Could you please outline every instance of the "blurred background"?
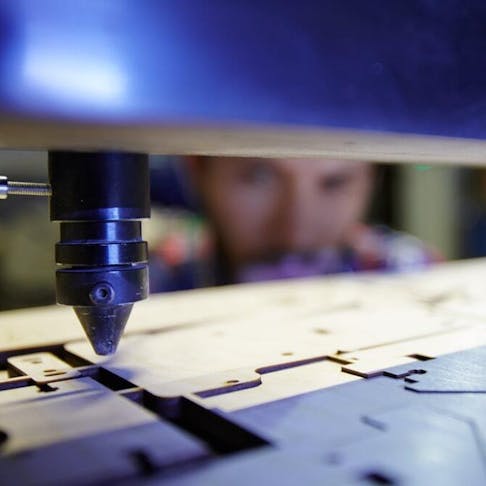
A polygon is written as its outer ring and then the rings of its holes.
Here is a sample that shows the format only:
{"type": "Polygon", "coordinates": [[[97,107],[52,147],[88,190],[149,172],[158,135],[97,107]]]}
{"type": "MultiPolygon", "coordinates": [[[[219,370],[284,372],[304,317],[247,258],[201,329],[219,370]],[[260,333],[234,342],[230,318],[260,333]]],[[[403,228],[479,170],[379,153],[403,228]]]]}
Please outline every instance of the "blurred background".
{"type": "MultiPolygon", "coordinates": [[[[375,168],[371,203],[363,221],[368,225],[379,228],[384,227],[409,234],[421,241],[434,255],[433,260],[453,260],[486,255],[486,170],[460,167],[388,164],[381,164],[375,168]]],[[[151,288],[155,291],[167,291],[233,282],[229,279],[215,278],[209,264],[222,265],[210,256],[215,246],[214,230],[193,188],[193,182],[185,167],[177,157],[153,156],[151,160],[152,204],[152,219],[144,223],[144,236],[151,250],[151,288]]],[[[12,197],[0,203],[0,310],[54,303],[54,245],[58,237],[58,225],[49,221],[48,202],[45,198],[12,197]]],[[[34,181],[47,181],[47,154],[42,152],[8,151],[0,151],[0,174],[8,176],[10,180],[34,181]]],[[[235,281],[263,280],[266,274],[257,272],[261,277],[240,278],[235,281]]],[[[279,272],[269,274],[281,276],[282,255],[279,255],[279,272]]],[[[290,276],[304,276],[311,273],[299,270],[290,276]]],[[[260,166],[257,183],[262,185],[260,166]]],[[[268,185],[268,174],[264,173],[264,183],[268,185]]]]}

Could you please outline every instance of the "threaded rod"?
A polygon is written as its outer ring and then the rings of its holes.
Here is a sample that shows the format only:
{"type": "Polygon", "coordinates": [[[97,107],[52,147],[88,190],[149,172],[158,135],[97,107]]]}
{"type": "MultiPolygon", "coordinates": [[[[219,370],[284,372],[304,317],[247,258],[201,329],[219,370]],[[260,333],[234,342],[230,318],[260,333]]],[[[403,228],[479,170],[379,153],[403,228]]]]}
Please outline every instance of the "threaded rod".
{"type": "Polygon", "coordinates": [[[36,196],[51,196],[51,188],[49,184],[41,183],[19,182],[8,182],[8,194],[11,195],[36,196]]]}
{"type": "Polygon", "coordinates": [[[8,181],[7,177],[3,176],[0,176],[0,199],[6,199],[8,195],[31,196],[50,196],[52,195],[50,184],[42,183],[24,182],[8,181]]]}

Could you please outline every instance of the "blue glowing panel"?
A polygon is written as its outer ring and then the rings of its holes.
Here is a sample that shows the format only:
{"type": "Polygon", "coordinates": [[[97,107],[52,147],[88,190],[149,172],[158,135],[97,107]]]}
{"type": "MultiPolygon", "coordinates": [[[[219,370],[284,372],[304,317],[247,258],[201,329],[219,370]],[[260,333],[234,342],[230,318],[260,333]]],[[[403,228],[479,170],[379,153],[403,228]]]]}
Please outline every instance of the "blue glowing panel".
{"type": "Polygon", "coordinates": [[[479,0],[412,0],[397,2],[382,0],[299,1],[281,0],[186,0],[170,1],[86,0],[77,3],[58,0],[2,0],[0,7],[0,113],[74,120],[100,120],[104,122],[162,122],[171,123],[232,121],[320,126],[485,138],[486,110],[486,4],[479,0]]]}

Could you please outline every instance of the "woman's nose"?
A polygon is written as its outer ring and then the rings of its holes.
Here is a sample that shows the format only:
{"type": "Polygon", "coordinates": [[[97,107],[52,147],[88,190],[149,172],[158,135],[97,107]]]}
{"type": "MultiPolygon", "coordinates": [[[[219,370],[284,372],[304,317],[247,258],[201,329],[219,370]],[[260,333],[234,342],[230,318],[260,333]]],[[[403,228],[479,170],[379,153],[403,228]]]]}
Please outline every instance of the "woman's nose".
{"type": "Polygon", "coordinates": [[[281,239],[280,244],[289,250],[294,251],[305,251],[313,248],[315,244],[316,226],[316,220],[317,202],[309,188],[303,185],[296,187],[283,196],[286,199],[282,202],[279,220],[280,227],[278,233],[281,239]]]}

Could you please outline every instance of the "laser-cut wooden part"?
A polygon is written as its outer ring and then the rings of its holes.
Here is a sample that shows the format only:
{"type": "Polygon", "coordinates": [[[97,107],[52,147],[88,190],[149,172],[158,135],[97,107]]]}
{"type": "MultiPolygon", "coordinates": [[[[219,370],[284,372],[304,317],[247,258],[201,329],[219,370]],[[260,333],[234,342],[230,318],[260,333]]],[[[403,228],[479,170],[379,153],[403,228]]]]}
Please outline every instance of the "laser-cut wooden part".
{"type": "Polygon", "coordinates": [[[391,484],[424,484],[427,480],[437,484],[456,484],[463,481],[467,484],[479,485],[486,481],[486,471],[482,451],[478,443],[474,426],[468,419],[460,416],[460,411],[456,416],[432,408],[417,406],[367,415],[363,418],[365,422],[381,431],[367,440],[357,441],[335,451],[341,456],[342,462],[348,469],[366,471],[371,467],[378,472],[395,480],[391,484]]]}
{"type": "Polygon", "coordinates": [[[366,378],[370,378],[381,375],[388,368],[413,362],[415,359],[407,357],[387,356],[383,356],[361,361],[355,364],[349,364],[342,367],[343,372],[366,378]]]}
{"type": "Polygon", "coordinates": [[[138,476],[143,474],[136,454],[145,456],[154,468],[158,468],[205,457],[210,454],[208,448],[198,440],[125,398],[118,395],[90,378],[64,380],[48,386],[29,386],[0,392],[0,429],[5,439],[0,446],[0,484],[76,484],[97,483],[138,476]]]}
{"type": "Polygon", "coordinates": [[[214,396],[204,397],[192,395],[189,398],[206,407],[228,411],[232,411],[294,396],[305,393],[354,381],[360,378],[341,372],[339,364],[325,360],[278,370],[261,375],[261,382],[259,386],[231,391],[214,396]]]}
{"type": "Polygon", "coordinates": [[[79,372],[68,364],[51,353],[34,353],[32,354],[23,355],[8,358],[7,362],[10,367],[18,373],[31,377],[36,384],[41,384],[73,378],[77,378],[81,376],[79,372]]]}
{"type": "MultiPolygon", "coordinates": [[[[210,322],[227,321],[233,318],[240,319],[242,315],[250,317],[263,311],[273,308],[284,314],[291,309],[295,311],[301,307],[307,312],[317,307],[321,310],[342,308],[352,306],[356,295],[355,288],[352,280],[332,277],[328,279],[310,279],[297,282],[274,282],[201,289],[186,292],[152,295],[148,301],[140,302],[135,306],[125,332],[128,335],[182,326],[187,327],[200,326],[210,322]]],[[[32,309],[8,311],[0,313],[0,355],[9,351],[56,346],[67,342],[84,338],[84,334],[71,308],[61,306],[49,306],[32,309]]]]}
{"type": "MultiPolygon", "coordinates": [[[[223,387],[222,391],[233,391],[234,397],[221,399],[221,403],[228,401],[233,410],[240,395],[255,398],[247,401],[242,397],[242,406],[257,399],[270,400],[285,396],[284,390],[275,388],[275,394],[258,389],[262,380],[255,371],[267,368],[292,368],[302,363],[331,356],[346,365],[344,371],[367,377],[375,376],[388,368],[415,360],[409,356],[429,358],[445,353],[476,346],[485,342],[486,334],[478,321],[458,317],[454,319],[437,309],[432,309],[417,293],[412,283],[435,275],[434,271],[419,275],[392,276],[362,275],[355,279],[346,276],[269,284],[250,285],[225,289],[223,293],[208,291],[195,294],[178,294],[174,300],[164,302],[194,309],[199,304],[213,312],[214,319],[197,323],[194,314],[192,323],[169,326],[161,325],[158,333],[155,324],[149,334],[140,331],[124,338],[116,355],[107,359],[94,356],[86,342],[68,344],[66,349],[121,376],[163,400],[193,393],[205,394],[223,387]],[[224,315],[222,310],[228,302],[236,313],[224,315]],[[255,304],[249,313],[245,312],[253,297],[255,304]]],[[[163,300],[155,301],[144,307],[144,312],[152,311],[150,318],[163,320],[163,300]]],[[[307,391],[307,386],[302,382],[301,390],[289,383],[288,395],[307,391]]],[[[307,372],[305,368],[281,373],[280,377],[287,373],[307,372]]],[[[344,379],[338,375],[330,380],[337,382],[344,379]]],[[[473,270],[469,264],[464,275],[473,270]]]]}
{"type": "MultiPolygon", "coordinates": [[[[84,341],[67,343],[66,350],[97,365],[73,369],[83,374],[91,370],[100,382],[105,368],[129,387],[116,394],[90,378],[70,378],[52,382],[57,376],[45,377],[40,363],[22,362],[40,355],[4,355],[3,364],[24,375],[0,381],[0,428],[6,438],[0,446],[0,468],[9,474],[1,477],[19,479],[25,484],[41,483],[33,472],[62,456],[62,464],[44,473],[45,483],[100,482],[135,479],[152,470],[153,481],[182,479],[187,463],[196,472],[185,477],[189,482],[195,478],[222,478],[248,467],[287,463],[280,457],[255,454],[245,467],[244,454],[215,460],[215,468],[192,463],[208,456],[207,448],[164,431],[157,432],[159,419],[128,399],[136,400],[169,417],[191,417],[191,426],[218,432],[233,440],[235,434],[221,427],[221,420],[242,432],[263,438],[294,458],[297,450],[304,451],[301,475],[317,470],[329,478],[347,478],[359,484],[365,479],[433,477],[432,471],[403,476],[404,469],[396,459],[404,455],[403,447],[393,449],[396,441],[413,443],[415,433],[390,428],[389,434],[360,420],[364,415],[372,421],[386,410],[415,404],[418,396],[425,407],[443,408],[453,420],[459,409],[480,433],[480,443],[484,442],[484,393],[466,393],[468,400],[456,400],[475,383],[482,388],[483,358],[469,376],[455,372],[473,351],[456,354],[450,362],[441,354],[477,346],[485,341],[486,319],[450,313],[446,306],[460,298],[475,305],[484,297],[465,282],[485,264],[478,261],[478,266],[453,264],[421,275],[338,277],[217,289],[156,297],[144,306],[116,356],[98,361],[84,341]],[[458,281],[466,293],[458,297],[443,289],[443,278],[453,284],[455,270],[459,268],[458,281]],[[365,442],[392,453],[378,469],[365,442]],[[360,451],[361,462],[329,463],[340,452],[360,451]],[[426,394],[404,389],[427,384],[426,394]],[[447,383],[446,393],[433,393],[439,384],[447,383]],[[173,468],[177,478],[164,475],[173,468]],[[12,422],[17,413],[22,423],[12,422]],[[358,375],[373,378],[363,381],[358,375]]],[[[1,332],[8,334],[16,322],[48,344],[48,339],[36,331],[47,328],[48,308],[39,321],[32,312],[30,320],[2,319],[1,332]]],[[[456,447],[455,429],[467,449],[471,444],[463,429],[452,428],[442,439],[456,447]]],[[[53,355],[48,355],[54,370],[73,370],[53,355]]],[[[75,364],[77,358],[58,348],[54,352],[75,364]]],[[[475,452],[471,450],[472,477],[478,477],[475,452]]],[[[426,423],[434,437],[442,436],[434,424],[426,423]]],[[[460,461],[450,461],[449,469],[468,461],[460,454],[460,461]]],[[[414,454],[405,454],[410,464],[419,464],[414,454]]],[[[16,335],[24,345],[29,342],[18,331],[16,335]]]]}
{"type": "MultiPolygon", "coordinates": [[[[420,274],[395,276],[367,274],[353,276],[349,275],[237,286],[192,291],[189,295],[185,292],[152,296],[148,302],[136,305],[126,331],[127,335],[181,326],[197,326],[218,320],[224,322],[244,315],[248,316],[273,309],[284,316],[290,313],[301,321],[314,322],[316,329],[328,322],[328,317],[347,312],[354,316],[378,309],[380,313],[385,309],[394,310],[397,305],[409,309],[430,310],[429,302],[452,287],[463,287],[469,296],[467,304],[470,309],[481,306],[483,293],[475,290],[486,261],[482,259],[471,262],[449,263],[420,274]]],[[[0,354],[13,349],[18,350],[52,346],[83,338],[83,333],[70,308],[61,307],[47,307],[27,310],[4,312],[0,314],[0,354]]],[[[445,326],[451,314],[440,312],[442,306],[438,306],[433,314],[443,316],[445,326]]],[[[486,313],[478,315],[486,320],[486,313]]],[[[333,319],[338,327],[342,324],[333,319]]],[[[384,328],[390,323],[383,322],[384,328]]],[[[410,324],[417,320],[412,318],[410,324]]]]}
{"type": "MultiPolygon", "coordinates": [[[[258,371],[292,367],[329,356],[346,366],[345,370],[363,376],[374,376],[387,368],[409,361],[409,356],[430,357],[478,345],[484,342],[483,319],[450,314],[444,309],[450,286],[463,286],[473,305],[479,301],[479,294],[464,283],[485,266],[486,260],[480,260],[474,265],[468,262],[447,264],[423,273],[393,276],[371,274],[347,275],[280,282],[253,284],[154,296],[147,302],[137,306],[118,353],[108,359],[95,356],[84,339],[66,345],[67,350],[120,376],[163,400],[194,393],[210,396],[222,391],[246,389],[245,395],[260,395],[267,400],[272,400],[271,393],[256,390],[262,380],[258,371]]],[[[43,347],[80,338],[82,332],[69,309],[54,308],[1,314],[0,339],[3,350],[43,347]],[[60,337],[54,337],[59,330],[60,337]]],[[[300,393],[292,383],[289,393],[300,393]]],[[[281,390],[275,393],[275,399],[283,395],[281,390]]],[[[302,393],[308,389],[302,380],[302,393]]]]}
{"type": "Polygon", "coordinates": [[[12,453],[73,439],[124,428],[157,423],[160,419],[130,401],[121,397],[90,378],[81,378],[58,382],[46,391],[36,386],[29,386],[0,392],[0,418],[1,428],[8,434],[9,438],[2,451],[4,453],[12,453]]]}
{"type": "Polygon", "coordinates": [[[17,454],[0,456],[0,467],[2,471],[0,484],[20,484],[24,486],[50,486],[54,484],[72,485],[87,484],[117,484],[124,482],[139,484],[156,471],[175,469],[179,467],[183,470],[186,464],[201,463],[212,454],[183,434],[179,435],[175,429],[160,427],[156,424],[144,424],[115,430],[52,444],[17,454]]]}
{"type": "Polygon", "coordinates": [[[484,372],[486,357],[486,347],[471,350],[458,362],[457,355],[445,356],[439,361],[430,363],[425,373],[411,375],[405,379],[405,385],[406,389],[423,393],[482,393],[486,394],[486,376],[484,372]]]}
{"type": "Polygon", "coordinates": [[[157,486],[161,484],[168,484],[172,486],[210,486],[214,485],[221,486],[227,485],[240,486],[269,484],[283,486],[293,486],[300,483],[311,486],[334,485],[359,486],[363,484],[362,478],[357,477],[348,471],[338,470],[334,467],[325,464],[323,460],[316,461],[314,457],[309,457],[308,451],[296,447],[288,450],[283,450],[266,448],[255,452],[248,452],[208,463],[202,468],[183,470],[178,475],[174,475],[167,478],[162,475],[157,475],[144,481],[145,486],[157,486]]]}
{"type": "MultiPolygon", "coordinates": [[[[418,380],[429,375],[433,378],[448,375],[448,368],[462,369],[462,363],[476,363],[478,371],[485,368],[484,361],[485,346],[481,347],[455,353],[424,362],[403,365],[387,371],[387,376],[381,376],[368,380],[359,379],[354,382],[256,406],[233,411],[229,414],[237,423],[254,431],[282,447],[290,447],[296,443],[303,447],[301,438],[305,437],[305,447],[310,451],[319,451],[319,461],[323,458],[326,452],[332,453],[341,444],[352,443],[369,438],[373,432],[382,433],[378,428],[364,429],[363,416],[370,416],[407,407],[414,407],[418,405],[454,416],[464,417],[477,430],[479,443],[486,446],[486,423],[484,411],[486,406],[486,393],[424,393],[418,394],[405,388],[409,383],[388,376],[399,377],[403,376],[418,380]]],[[[407,454],[407,450],[402,449],[402,454],[407,454]]],[[[461,377],[456,383],[461,384],[461,377]]]]}
{"type": "MultiPolygon", "coordinates": [[[[314,320],[300,321],[288,311],[284,314],[270,309],[257,316],[187,328],[174,328],[165,332],[127,336],[122,342],[116,355],[107,359],[96,356],[85,342],[73,343],[66,346],[67,350],[89,361],[97,364],[162,398],[172,398],[176,395],[204,391],[203,382],[207,390],[218,388],[222,382],[243,381],[250,374],[261,368],[274,367],[288,367],[311,359],[321,359],[343,349],[355,350],[374,345],[420,336],[442,328],[440,319],[419,311],[401,315],[402,323],[412,322],[409,327],[387,325],[388,321],[394,314],[388,310],[372,313],[373,320],[367,325],[368,318],[359,310],[333,315],[324,327],[322,321],[317,327],[314,320]],[[244,377],[237,376],[230,370],[242,370],[244,377]]],[[[398,360],[389,366],[403,362],[398,360]]]]}
{"type": "Polygon", "coordinates": [[[458,329],[423,337],[376,347],[355,352],[336,355],[331,359],[343,363],[342,371],[363,377],[368,378],[380,375],[389,368],[416,361],[418,359],[431,359],[446,354],[476,347],[486,343],[486,327],[482,326],[458,329]]]}

